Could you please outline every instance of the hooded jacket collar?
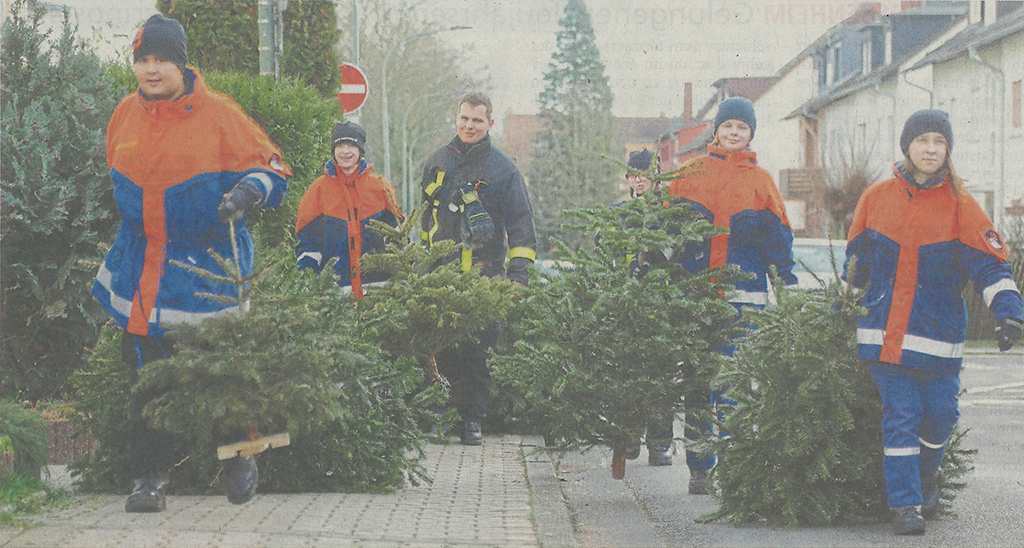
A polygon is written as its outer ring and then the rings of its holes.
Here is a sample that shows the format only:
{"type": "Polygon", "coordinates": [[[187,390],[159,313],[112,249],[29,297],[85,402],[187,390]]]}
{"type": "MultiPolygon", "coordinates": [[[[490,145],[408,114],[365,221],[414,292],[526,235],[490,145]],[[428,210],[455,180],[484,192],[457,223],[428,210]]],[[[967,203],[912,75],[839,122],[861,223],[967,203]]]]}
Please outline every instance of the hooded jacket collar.
{"type": "Polygon", "coordinates": [[[372,167],[364,159],[359,162],[356,170],[350,175],[346,175],[338,170],[337,166],[333,160],[328,160],[325,166],[325,174],[330,177],[350,186],[354,185],[357,179],[372,171],[372,167]]]}
{"type": "Polygon", "coordinates": [[[940,185],[948,180],[948,169],[944,168],[937,173],[937,176],[926,179],[923,183],[919,183],[909,172],[906,166],[906,160],[901,160],[893,164],[893,171],[896,177],[920,190],[926,190],[940,185]]]}
{"type": "Polygon", "coordinates": [[[753,150],[747,149],[740,151],[729,151],[721,147],[709,143],[707,148],[709,157],[714,160],[719,160],[724,162],[729,165],[748,169],[757,166],[757,155],[753,150]]]}
{"type": "Polygon", "coordinates": [[[140,88],[137,92],[137,104],[147,113],[154,116],[185,117],[189,115],[202,105],[209,94],[209,90],[202,76],[197,70],[190,68],[184,68],[185,93],[177,99],[148,100],[140,88]]]}
{"type": "Polygon", "coordinates": [[[458,154],[463,162],[485,155],[490,151],[491,143],[489,132],[484,138],[477,142],[472,144],[466,144],[457,136],[449,143],[448,147],[458,154]]]}

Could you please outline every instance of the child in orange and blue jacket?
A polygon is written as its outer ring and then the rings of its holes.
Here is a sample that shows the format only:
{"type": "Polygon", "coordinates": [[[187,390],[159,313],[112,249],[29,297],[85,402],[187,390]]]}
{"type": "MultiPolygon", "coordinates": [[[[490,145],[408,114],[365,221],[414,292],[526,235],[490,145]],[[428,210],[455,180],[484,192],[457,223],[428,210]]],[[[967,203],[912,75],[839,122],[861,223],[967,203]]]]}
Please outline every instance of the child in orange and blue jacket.
{"type": "Polygon", "coordinates": [[[369,229],[369,222],[374,219],[395,227],[402,216],[397,205],[393,188],[386,180],[372,173],[372,167],[366,163],[365,130],[358,124],[347,122],[336,124],[332,132],[332,159],[325,164],[325,174],[315,180],[305,192],[299,206],[296,227],[297,242],[296,247],[297,265],[299,269],[309,268],[319,273],[330,258],[338,258],[333,268],[339,286],[361,299],[364,286],[383,282],[383,278],[376,274],[364,277],[358,264],[362,255],[383,249],[385,243],[382,235],[369,229]]]}
{"type": "Polygon", "coordinates": [[[905,158],[894,165],[894,177],[871,185],[859,199],[848,235],[847,263],[856,258],[851,283],[866,288],[862,303],[868,313],[858,320],[857,339],[859,357],[873,362],[872,373],[881,394],[885,477],[895,534],[924,534],[925,518],[937,513],[939,501],[936,473],[958,416],[959,377],[968,320],[962,294],[969,278],[996,317],[1000,351],[1007,351],[1020,338],[1024,319],[1024,303],[1012,277],[1006,245],[974,198],[964,189],[950,159],[954,133],[947,113],[936,110],[921,110],[909,117],[901,134],[901,146],[905,158]]]}
{"type": "MultiPolygon", "coordinates": [[[[121,217],[120,229],[96,276],[91,292],[123,330],[121,356],[129,364],[133,385],[144,364],[173,355],[173,325],[198,322],[217,315],[236,312],[239,305],[202,298],[197,292],[238,298],[236,285],[216,282],[170,262],[175,260],[221,275],[226,273],[207,251],[211,248],[224,257],[231,257],[236,247],[242,276],[252,273],[254,255],[253,243],[244,223],[249,209],[277,207],[283,199],[291,171],[281,160],[281,151],[264,132],[230,97],[209,90],[198,70],[186,67],[186,36],[180,23],[157,14],[148,19],[133,40],[133,68],[139,88],[120,102],[108,123],[106,150],[114,197],[121,217]]],[[[172,438],[166,431],[150,429],[141,418],[142,408],[152,395],[132,393],[130,397],[129,464],[135,486],[125,505],[126,512],[159,512],[166,508],[165,493],[174,456],[172,438]]],[[[252,456],[227,459],[222,477],[230,502],[243,503],[251,499],[257,486],[258,472],[252,456]]]]}
{"type": "MultiPolygon", "coordinates": [[[[787,285],[797,283],[793,270],[792,245],[793,237],[781,195],[770,174],[757,165],[757,155],[748,146],[756,131],[756,117],[752,103],[744,98],[730,98],[720,104],[714,123],[714,141],[708,147],[708,154],[690,161],[683,167],[692,166],[698,172],[672,182],[667,192],[694,207],[716,226],[729,229],[728,233],[684,247],[678,259],[691,273],[732,263],[754,278],[738,281],[730,302],[740,311],[745,307],[764,308],[768,302],[768,268],[774,265],[781,280],[787,285]]],[[[707,433],[711,426],[696,419],[692,413],[724,401],[720,390],[699,390],[685,398],[687,428],[683,436],[689,439],[699,438],[698,431],[707,433]]],[[[690,471],[689,494],[706,494],[706,472],[715,465],[715,455],[703,455],[687,450],[686,458],[690,471]]],[[[733,350],[731,346],[722,350],[730,356],[733,350]]]]}

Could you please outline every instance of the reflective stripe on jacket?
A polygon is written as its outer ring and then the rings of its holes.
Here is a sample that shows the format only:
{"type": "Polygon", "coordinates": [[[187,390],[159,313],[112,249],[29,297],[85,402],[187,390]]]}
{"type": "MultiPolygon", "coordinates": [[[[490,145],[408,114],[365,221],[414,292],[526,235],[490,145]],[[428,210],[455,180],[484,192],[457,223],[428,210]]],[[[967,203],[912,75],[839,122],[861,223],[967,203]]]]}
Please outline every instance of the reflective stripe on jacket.
{"type": "MultiPolygon", "coordinates": [[[[226,273],[206,252],[211,248],[225,258],[233,258],[229,226],[219,221],[217,210],[223,195],[242,179],[252,183],[261,193],[260,207],[277,207],[286,192],[290,169],[281,162],[281,151],[264,132],[231,98],[209,90],[197,70],[185,69],[187,93],[177,100],[145,101],[139,91],[128,96],[117,106],[107,127],[107,157],[121,223],[118,234],[97,275],[91,293],[124,329],[136,335],[162,336],[169,324],[198,322],[237,307],[195,295],[200,292],[237,297],[237,288],[232,284],[220,284],[169,262],[175,260],[222,275],[226,273]]],[[[243,220],[236,224],[236,239],[243,276],[252,272],[253,255],[252,242],[243,220]]]]}
{"type": "Polygon", "coordinates": [[[298,209],[296,228],[296,255],[299,269],[311,268],[319,273],[330,258],[338,258],[333,268],[339,287],[351,286],[356,296],[361,296],[362,284],[384,280],[381,274],[362,275],[358,265],[362,254],[383,250],[385,243],[383,236],[369,229],[370,220],[377,220],[396,227],[401,214],[398,209],[393,189],[387,181],[372,173],[372,167],[362,162],[351,176],[339,173],[333,161],[328,161],[325,167],[325,174],[313,182],[304,193],[298,209]],[[350,231],[349,226],[359,227],[350,231]]]}
{"type": "Polygon", "coordinates": [[[768,172],[757,165],[756,153],[749,150],[731,152],[710,144],[707,155],[685,163],[697,173],[672,181],[668,192],[694,207],[716,226],[729,229],[729,233],[714,237],[707,241],[686,246],[680,254],[680,262],[692,272],[734,264],[743,271],[754,274],[755,278],[736,282],[736,293],[729,299],[733,304],[763,308],[768,303],[767,274],[769,265],[774,265],[781,280],[787,284],[794,284],[792,249],[793,237],[781,195],[768,172]]]}
{"type": "Polygon", "coordinates": [[[868,314],[858,320],[857,338],[859,355],[863,359],[903,365],[943,374],[957,374],[961,367],[967,323],[966,309],[962,296],[967,280],[971,280],[997,318],[1022,318],[1024,307],[1007,261],[1008,251],[986,214],[967,191],[955,197],[948,180],[925,190],[905,180],[896,168],[895,177],[870,186],[859,199],[848,235],[847,263],[856,256],[855,285],[866,289],[862,302],[868,314]]]}
{"type": "Polygon", "coordinates": [[[482,247],[473,251],[465,250],[461,258],[466,269],[470,263],[483,263],[482,274],[490,276],[505,276],[507,259],[507,279],[525,284],[530,280],[528,266],[534,262],[536,255],[536,236],[531,205],[523,176],[511,158],[493,146],[488,136],[479,142],[467,147],[457,136],[447,145],[436,150],[427,161],[422,179],[423,201],[428,201],[428,210],[423,216],[421,238],[426,246],[441,240],[461,241],[462,213],[453,204],[458,198],[458,187],[468,182],[476,187],[481,202],[494,224],[494,237],[482,247]]]}

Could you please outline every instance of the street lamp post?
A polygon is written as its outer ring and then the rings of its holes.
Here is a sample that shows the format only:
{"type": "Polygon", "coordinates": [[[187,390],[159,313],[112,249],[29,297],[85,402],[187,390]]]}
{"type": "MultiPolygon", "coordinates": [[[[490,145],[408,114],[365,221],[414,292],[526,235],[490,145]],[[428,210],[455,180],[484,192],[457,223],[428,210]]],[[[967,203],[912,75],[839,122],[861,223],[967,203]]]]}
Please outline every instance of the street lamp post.
{"type": "Polygon", "coordinates": [[[420,32],[403,38],[388,50],[383,61],[381,71],[382,134],[384,147],[384,171],[385,179],[391,181],[390,151],[389,114],[387,92],[388,92],[387,81],[387,68],[390,57],[397,49],[405,43],[412,40],[441,32],[469,29],[472,27],[460,26],[451,26],[451,27],[420,32]]]}
{"type": "Polygon", "coordinates": [[[410,114],[419,103],[427,99],[434,98],[465,94],[466,90],[454,90],[449,92],[426,94],[421,96],[411,103],[404,113],[402,125],[402,160],[403,172],[402,187],[403,205],[404,211],[410,211],[414,208],[414,203],[412,187],[412,172],[411,168],[412,164],[408,144],[408,122],[410,114]]]}

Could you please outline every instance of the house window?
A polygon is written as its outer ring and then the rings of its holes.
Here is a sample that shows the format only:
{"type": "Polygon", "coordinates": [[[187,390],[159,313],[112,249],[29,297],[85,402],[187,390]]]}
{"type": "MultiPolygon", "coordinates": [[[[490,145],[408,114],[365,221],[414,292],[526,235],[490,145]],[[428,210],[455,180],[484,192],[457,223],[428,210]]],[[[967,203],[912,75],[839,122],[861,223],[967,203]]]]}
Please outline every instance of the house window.
{"type": "Polygon", "coordinates": [[[872,68],[872,44],[870,36],[862,42],[862,74],[868,74],[872,68]]]}
{"type": "Polygon", "coordinates": [[[1022,81],[1018,80],[1012,84],[1012,95],[1011,99],[1012,107],[1012,123],[1013,127],[1018,128],[1022,126],[1022,81]]]}
{"type": "Polygon", "coordinates": [[[893,41],[892,28],[888,26],[885,30],[885,64],[888,65],[892,63],[892,57],[893,53],[892,49],[893,41]]]}
{"type": "Polygon", "coordinates": [[[827,79],[826,84],[830,86],[839,81],[839,49],[841,46],[841,42],[837,42],[834,46],[829,49],[828,54],[827,79]]]}

